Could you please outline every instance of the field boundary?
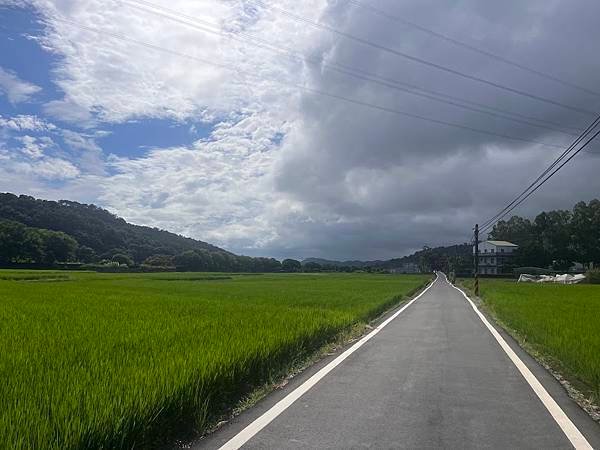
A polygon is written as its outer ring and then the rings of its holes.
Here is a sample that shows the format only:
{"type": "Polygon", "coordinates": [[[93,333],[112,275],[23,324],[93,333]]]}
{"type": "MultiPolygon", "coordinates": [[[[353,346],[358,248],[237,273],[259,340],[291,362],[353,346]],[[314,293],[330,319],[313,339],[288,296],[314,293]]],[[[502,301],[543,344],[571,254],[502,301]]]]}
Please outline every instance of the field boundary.
{"type": "Polygon", "coordinates": [[[236,418],[256,405],[271,394],[287,386],[290,382],[328,358],[333,356],[347,348],[362,338],[383,322],[386,318],[421,294],[432,285],[435,279],[430,277],[417,287],[400,297],[398,296],[390,299],[395,301],[383,311],[364,323],[356,323],[351,327],[341,331],[329,341],[301,361],[293,365],[285,374],[256,388],[242,399],[227,412],[222,415],[221,419],[200,436],[194,439],[190,444],[196,445],[213,435],[236,418]]]}
{"type": "Polygon", "coordinates": [[[465,291],[469,292],[470,296],[483,312],[492,319],[494,323],[513,339],[518,346],[549,373],[561,386],[567,394],[569,398],[575,402],[591,419],[600,425],[600,399],[594,400],[592,396],[592,388],[587,384],[572,373],[556,358],[546,352],[534,344],[529,343],[521,333],[509,326],[502,320],[498,316],[493,309],[486,304],[484,300],[478,297],[474,297],[470,287],[462,283],[457,282],[465,291]]]}
{"type": "Polygon", "coordinates": [[[461,293],[468,302],[474,311],[518,370],[555,421],[569,440],[575,449],[592,449],[592,447],[580,431],[533,373],[515,352],[497,330],[492,325],[467,294],[461,289],[448,281],[447,276],[446,279],[450,285],[461,293]]]}
{"type": "MultiPolygon", "coordinates": [[[[272,421],[288,408],[335,368],[377,334],[430,289],[440,277],[436,273],[436,278],[432,280],[422,289],[417,289],[418,294],[408,301],[398,310],[363,337],[327,364],[280,400],[242,430],[220,447],[220,450],[237,450],[272,421]]],[[[387,312],[385,312],[378,317],[386,316],[387,312]]]]}

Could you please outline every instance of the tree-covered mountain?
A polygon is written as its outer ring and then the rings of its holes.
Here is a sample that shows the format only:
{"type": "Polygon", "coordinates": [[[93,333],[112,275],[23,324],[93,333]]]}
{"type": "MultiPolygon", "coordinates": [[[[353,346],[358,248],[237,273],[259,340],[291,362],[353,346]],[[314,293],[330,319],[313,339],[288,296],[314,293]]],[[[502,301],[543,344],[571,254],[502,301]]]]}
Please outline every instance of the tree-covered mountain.
{"type": "Polygon", "coordinates": [[[134,265],[186,270],[267,272],[280,270],[281,264],[273,258],[255,258],[236,255],[210,244],[155,228],[134,225],[97,206],[62,200],[57,202],[37,199],[24,195],[18,196],[8,193],[0,193],[0,263],[9,264],[21,263],[47,265],[56,262],[72,262],[112,264],[129,266],[134,265]]]}
{"type": "Polygon", "coordinates": [[[150,256],[157,254],[175,255],[187,250],[204,250],[228,253],[224,250],[204,242],[185,237],[159,229],[130,224],[123,219],[97,206],[62,200],[57,202],[37,199],[24,195],[18,196],[3,192],[0,196],[0,219],[18,222],[30,227],[62,232],[72,237],[82,246],[90,247],[98,256],[110,256],[117,251],[125,252],[131,256],[135,262],[140,263],[150,256]]]}

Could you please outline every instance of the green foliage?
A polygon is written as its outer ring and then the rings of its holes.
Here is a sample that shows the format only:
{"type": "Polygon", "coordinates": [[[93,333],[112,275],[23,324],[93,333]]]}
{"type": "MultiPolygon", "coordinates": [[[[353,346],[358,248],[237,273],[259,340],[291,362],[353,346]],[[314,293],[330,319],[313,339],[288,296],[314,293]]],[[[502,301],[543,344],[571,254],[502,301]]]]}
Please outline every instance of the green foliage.
{"type": "Polygon", "coordinates": [[[157,254],[166,254],[175,255],[184,251],[204,249],[209,251],[226,253],[225,251],[209,244],[154,228],[133,225],[103,209],[97,207],[64,200],[58,202],[41,200],[28,196],[5,193],[0,195],[0,219],[15,221],[31,227],[63,232],[74,238],[80,245],[88,247],[103,258],[111,258],[116,252],[131,255],[136,263],[140,263],[150,256],[157,254]]]}
{"type": "Polygon", "coordinates": [[[518,284],[514,282],[481,280],[481,295],[484,301],[504,324],[514,330],[538,351],[559,364],[561,369],[585,383],[597,401],[600,397],[600,328],[600,288],[588,284],[574,285],[560,285],[518,284]]]}
{"type": "Polygon", "coordinates": [[[174,257],[171,255],[154,255],[147,258],[143,263],[143,264],[147,266],[160,267],[174,267],[175,265],[174,257]]]}
{"type": "Polygon", "coordinates": [[[78,248],[78,244],[76,240],[64,233],[47,230],[39,230],[38,232],[42,241],[43,255],[44,262],[51,264],[55,262],[64,262],[74,260],[76,252],[78,248]]]}
{"type": "Polygon", "coordinates": [[[113,255],[111,259],[112,261],[117,263],[120,265],[124,265],[130,267],[134,265],[133,261],[129,256],[124,254],[119,253],[114,255],[113,255]]]}
{"type": "Polygon", "coordinates": [[[322,270],[322,266],[318,263],[314,262],[308,262],[303,265],[303,268],[304,272],[319,272],[322,270]]]}
{"type": "Polygon", "coordinates": [[[78,247],[77,242],[72,238],[64,233],[47,230],[28,227],[20,223],[4,220],[0,220],[0,262],[9,263],[17,263],[24,262],[28,263],[51,264],[58,261],[63,262],[73,261],[78,247]]]}
{"type": "Polygon", "coordinates": [[[573,210],[572,226],[573,243],[574,251],[581,256],[582,262],[592,262],[597,265],[600,265],[600,200],[595,199],[588,203],[580,202],[576,204],[573,210]]]}
{"type": "MultiPolygon", "coordinates": [[[[282,376],[294,363],[306,357],[341,332],[376,316],[428,280],[423,276],[347,275],[299,275],[219,276],[189,273],[149,274],[103,274],[79,272],[60,272],[70,280],[26,280],[32,272],[1,271],[13,280],[0,281],[0,423],[0,448],[23,449],[160,448],[172,446],[175,439],[185,439],[190,431],[202,432],[255,387],[282,376]]],[[[38,271],[38,275],[54,273],[38,271]]]]}
{"type": "Polygon", "coordinates": [[[213,261],[212,256],[210,253],[203,251],[198,251],[188,250],[175,257],[174,262],[178,270],[187,271],[209,271],[213,269],[213,261]]]}
{"type": "Polygon", "coordinates": [[[515,256],[515,265],[520,266],[531,266],[549,268],[559,271],[567,271],[575,261],[585,264],[600,263],[600,200],[593,200],[588,203],[580,202],[575,205],[572,211],[559,210],[555,211],[543,212],[536,217],[534,221],[515,216],[506,221],[501,221],[496,224],[490,234],[490,239],[505,240],[518,244],[519,248],[515,256]]]}
{"type": "Polygon", "coordinates": [[[257,258],[238,256],[206,243],[157,229],[129,224],[122,219],[93,205],[86,205],[68,201],[55,202],[35,199],[28,196],[17,196],[10,194],[0,194],[0,263],[32,263],[52,265],[57,261],[62,262],[77,260],[84,263],[87,270],[122,272],[126,266],[130,268],[142,264],[144,270],[156,271],[160,270],[171,271],[175,267],[182,271],[206,271],[277,272],[281,271],[281,263],[273,258],[257,258]],[[115,268],[106,261],[114,261],[124,266],[115,268]],[[12,220],[4,222],[3,217],[12,220]]]}
{"type": "Polygon", "coordinates": [[[593,270],[588,270],[586,273],[586,281],[591,284],[600,284],[600,269],[591,269],[593,270]]]}
{"type": "Polygon", "coordinates": [[[285,272],[300,272],[302,268],[301,262],[293,259],[286,259],[282,261],[282,270],[285,272]]]}
{"type": "Polygon", "coordinates": [[[83,263],[91,263],[95,261],[97,257],[95,251],[89,247],[85,246],[81,246],[77,249],[76,256],[77,260],[83,263]]]}

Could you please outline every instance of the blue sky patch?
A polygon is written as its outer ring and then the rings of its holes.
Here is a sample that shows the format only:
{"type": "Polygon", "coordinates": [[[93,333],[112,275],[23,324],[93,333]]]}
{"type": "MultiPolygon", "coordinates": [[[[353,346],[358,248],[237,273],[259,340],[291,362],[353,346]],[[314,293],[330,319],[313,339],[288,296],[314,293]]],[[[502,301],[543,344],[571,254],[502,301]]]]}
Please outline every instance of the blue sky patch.
{"type": "MultiPolygon", "coordinates": [[[[50,75],[53,66],[57,61],[57,57],[43,49],[31,36],[40,36],[44,30],[37,16],[29,9],[0,7],[0,13],[2,17],[0,24],[0,66],[7,70],[15,73],[19,78],[42,88],[40,92],[34,96],[35,103],[25,102],[16,106],[19,114],[34,114],[39,112],[41,104],[51,100],[56,100],[63,96],[51,80],[50,75]]],[[[6,113],[6,98],[2,97],[0,112],[6,113]]]]}
{"type": "Polygon", "coordinates": [[[110,134],[97,140],[99,144],[106,152],[121,156],[136,157],[153,148],[159,148],[181,146],[186,146],[201,138],[207,137],[210,133],[210,127],[195,123],[192,130],[192,123],[186,122],[177,122],[167,119],[143,119],[145,120],[134,121],[101,127],[105,130],[110,131],[110,134]]]}
{"type": "MultiPolygon", "coordinates": [[[[0,68],[25,82],[34,84],[42,89],[26,101],[11,103],[6,95],[0,95],[0,115],[6,119],[20,115],[30,115],[40,117],[66,130],[85,134],[89,138],[96,131],[108,132],[103,136],[94,138],[95,143],[101,147],[105,156],[109,154],[134,158],[142,156],[150,149],[190,145],[197,140],[208,137],[212,129],[211,125],[189,121],[178,121],[166,119],[143,118],[138,120],[121,123],[97,123],[94,129],[82,129],[75,123],[66,122],[54,117],[49,117],[44,111],[44,105],[51,101],[64,99],[64,94],[52,79],[53,69],[60,61],[59,57],[43,49],[33,37],[43,35],[43,26],[33,10],[14,7],[0,7],[0,68]]],[[[4,141],[12,146],[19,142],[18,137],[24,135],[39,137],[45,135],[51,136],[57,144],[67,146],[58,129],[53,132],[26,130],[19,132],[11,129],[11,138],[4,141]]]]}

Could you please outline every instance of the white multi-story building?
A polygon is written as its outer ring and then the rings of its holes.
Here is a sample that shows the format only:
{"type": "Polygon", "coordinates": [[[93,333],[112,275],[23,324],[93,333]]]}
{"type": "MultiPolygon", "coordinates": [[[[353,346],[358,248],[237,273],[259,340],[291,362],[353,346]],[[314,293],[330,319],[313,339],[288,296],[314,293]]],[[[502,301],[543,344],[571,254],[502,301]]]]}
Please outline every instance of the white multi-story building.
{"type": "Polygon", "coordinates": [[[479,243],[479,273],[483,275],[496,275],[505,273],[505,269],[511,262],[514,255],[514,251],[518,249],[518,245],[505,241],[488,240],[479,243]]]}

